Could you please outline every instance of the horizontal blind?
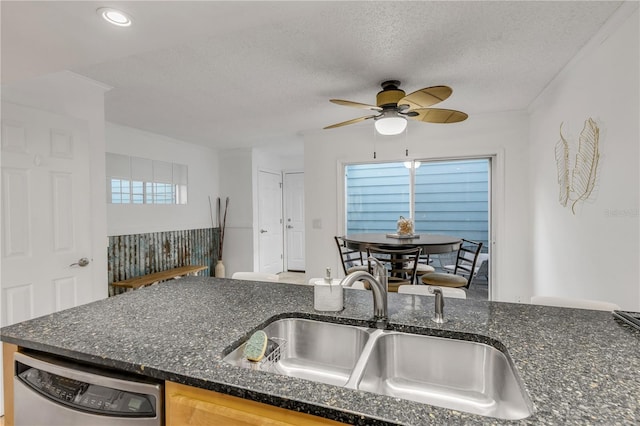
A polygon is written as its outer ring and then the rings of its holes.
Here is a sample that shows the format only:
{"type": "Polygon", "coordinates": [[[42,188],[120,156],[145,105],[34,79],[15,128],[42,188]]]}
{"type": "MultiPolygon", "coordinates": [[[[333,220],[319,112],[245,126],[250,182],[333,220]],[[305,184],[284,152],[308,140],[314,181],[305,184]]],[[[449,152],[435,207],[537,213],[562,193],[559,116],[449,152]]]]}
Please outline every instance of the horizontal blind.
{"type": "Polygon", "coordinates": [[[129,180],[131,176],[131,170],[130,157],[123,155],[111,153],[106,153],[106,173],[108,178],[112,178],[112,177],[129,180]]]}
{"type": "Polygon", "coordinates": [[[131,157],[131,174],[132,180],[143,182],[148,182],[153,181],[153,164],[152,160],[136,157],[131,157]]]}

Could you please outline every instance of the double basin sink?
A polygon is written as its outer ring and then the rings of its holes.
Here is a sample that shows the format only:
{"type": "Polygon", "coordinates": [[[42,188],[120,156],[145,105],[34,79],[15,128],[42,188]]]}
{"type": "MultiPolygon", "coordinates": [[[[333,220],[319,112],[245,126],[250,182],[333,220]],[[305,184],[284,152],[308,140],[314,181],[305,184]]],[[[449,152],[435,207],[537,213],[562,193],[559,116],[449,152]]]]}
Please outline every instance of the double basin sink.
{"type": "MultiPolygon", "coordinates": [[[[464,412],[510,420],[524,419],[532,414],[532,405],[519,379],[510,357],[504,352],[492,346],[472,341],[422,335],[296,318],[287,318],[272,322],[263,329],[268,337],[279,343],[281,351],[273,361],[262,365],[265,370],[278,374],[395,397],[464,412]]],[[[243,359],[244,343],[223,359],[229,364],[254,369],[261,366],[243,359]]]]}

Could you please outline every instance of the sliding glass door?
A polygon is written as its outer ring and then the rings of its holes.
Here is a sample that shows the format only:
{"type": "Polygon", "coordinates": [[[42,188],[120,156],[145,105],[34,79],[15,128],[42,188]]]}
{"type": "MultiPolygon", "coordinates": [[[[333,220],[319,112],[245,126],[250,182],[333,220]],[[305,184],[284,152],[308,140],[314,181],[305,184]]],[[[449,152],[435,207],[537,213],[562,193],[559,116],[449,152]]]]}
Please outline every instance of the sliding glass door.
{"type": "Polygon", "coordinates": [[[471,240],[483,242],[483,252],[487,252],[489,237],[489,218],[490,158],[453,160],[398,162],[348,165],[345,170],[346,202],[346,234],[373,232],[395,232],[397,219],[401,216],[414,218],[416,232],[452,235],[471,240]]]}

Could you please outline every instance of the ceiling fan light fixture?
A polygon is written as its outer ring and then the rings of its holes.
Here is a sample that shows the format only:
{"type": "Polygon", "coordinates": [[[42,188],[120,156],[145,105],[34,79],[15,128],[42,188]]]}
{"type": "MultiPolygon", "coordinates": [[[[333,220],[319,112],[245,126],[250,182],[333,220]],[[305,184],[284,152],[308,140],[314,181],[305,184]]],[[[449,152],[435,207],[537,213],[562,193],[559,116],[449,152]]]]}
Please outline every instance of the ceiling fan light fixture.
{"type": "Polygon", "coordinates": [[[400,134],[405,131],[407,126],[407,122],[406,118],[399,115],[394,111],[387,111],[380,117],[375,120],[375,126],[376,130],[379,134],[387,136],[396,135],[400,134]]]}
{"type": "Polygon", "coordinates": [[[108,8],[105,7],[97,9],[97,13],[104,19],[108,22],[114,25],[123,27],[127,27],[131,25],[132,21],[130,16],[124,12],[113,8],[108,8]]]}
{"type": "Polygon", "coordinates": [[[403,163],[405,168],[410,169],[415,168],[413,169],[417,169],[421,166],[421,162],[419,161],[406,161],[403,163]]]}

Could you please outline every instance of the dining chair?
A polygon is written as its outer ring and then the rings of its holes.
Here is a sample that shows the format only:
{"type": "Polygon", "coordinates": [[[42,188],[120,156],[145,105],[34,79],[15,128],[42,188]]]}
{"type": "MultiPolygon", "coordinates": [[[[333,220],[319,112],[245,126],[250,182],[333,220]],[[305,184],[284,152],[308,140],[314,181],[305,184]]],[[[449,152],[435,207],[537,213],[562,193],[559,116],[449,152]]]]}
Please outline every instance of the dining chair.
{"type": "Polygon", "coordinates": [[[264,273],[256,272],[234,272],[231,278],[234,279],[250,281],[279,281],[279,276],[275,274],[264,273]]]}
{"type": "MultiPolygon", "coordinates": [[[[489,253],[479,253],[477,258],[476,265],[474,269],[474,279],[480,276],[484,276],[487,281],[488,279],[488,269],[489,253]]],[[[452,273],[455,269],[455,263],[451,264],[446,264],[441,268],[446,272],[452,273]]]]}
{"type": "MultiPolygon", "coordinates": [[[[426,255],[422,255],[419,257],[419,261],[417,265],[416,272],[416,283],[418,283],[422,275],[429,273],[435,272],[435,268],[430,265],[431,261],[429,253],[426,255]]],[[[409,268],[413,268],[413,264],[410,262],[408,266],[409,268]]]]}
{"type": "Polygon", "coordinates": [[[563,297],[541,296],[531,296],[531,304],[539,305],[585,309],[608,311],[620,310],[620,307],[616,304],[609,302],[585,299],[578,299],[563,297]]]}
{"type": "Polygon", "coordinates": [[[397,292],[399,285],[413,284],[415,283],[419,258],[421,251],[420,247],[405,249],[395,249],[379,247],[375,248],[367,248],[368,257],[373,257],[385,265],[388,271],[388,292],[397,292]]]}
{"type": "MultiPolygon", "coordinates": [[[[398,288],[398,293],[418,295],[434,296],[433,289],[437,286],[421,285],[400,285],[398,288]]],[[[441,289],[444,297],[466,299],[467,295],[465,290],[461,288],[441,287],[437,287],[441,289]]]]}
{"type": "Polygon", "coordinates": [[[458,288],[463,287],[468,289],[476,272],[476,266],[477,260],[484,243],[463,239],[456,257],[456,262],[452,272],[438,272],[428,273],[422,276],[421,280],[423,284],[437,286],[458,288]]]}
{"type": "Polygon", "coordinates": [[[362,252],[347,247],[346,243],[342,237],[335,236],[334,238],[340,254],[341,262],[345,276],[355,271],[368,271],[368,266],[364,261],[362,252]]]}
{"type": "Polygon", "coordinates": [[[480,279],[477,277],[484,277],[484,281],[487,282],[489,281],[489,253],[480,253],[476,264],[475,279],[480,279]]]}

